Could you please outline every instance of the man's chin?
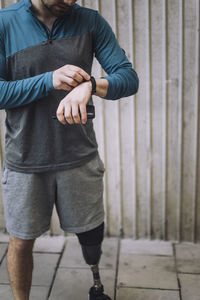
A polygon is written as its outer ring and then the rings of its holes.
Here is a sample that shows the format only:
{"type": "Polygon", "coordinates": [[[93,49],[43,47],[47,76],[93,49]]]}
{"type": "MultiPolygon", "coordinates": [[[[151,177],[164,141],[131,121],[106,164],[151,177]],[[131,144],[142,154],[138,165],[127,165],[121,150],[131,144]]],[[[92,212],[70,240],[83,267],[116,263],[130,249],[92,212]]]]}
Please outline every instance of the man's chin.
{"type": "Polygon", "coordinates": [[[54,5],[55,6],[49,6],[45,5],[45,6],[54,17],[61,17],[65,15],[69,8],[70,7],[65,7],[65,8],[54,5]]]}
{"type": "Polygon", "coordinates": [[[58,17],[63,17],[65,15],[66,11],[64,12],[52,12],[52,13],[54,16],[60,18],[58,17]]]}
{"type": "Polygon", "coordinates": [[[62,17],[66,14],[67,10],[51,10],[52,15],[54,15],[56,17],[62,17]]]}

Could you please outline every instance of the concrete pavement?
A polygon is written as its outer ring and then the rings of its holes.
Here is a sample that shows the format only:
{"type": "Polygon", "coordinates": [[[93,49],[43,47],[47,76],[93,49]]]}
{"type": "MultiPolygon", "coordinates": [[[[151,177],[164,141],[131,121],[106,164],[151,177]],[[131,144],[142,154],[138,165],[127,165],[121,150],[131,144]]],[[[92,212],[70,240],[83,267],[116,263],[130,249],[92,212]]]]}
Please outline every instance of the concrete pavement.
{"type": "MultiPolygon", "coordinates": [[[[103,253],[100,266],[101,270],[101,275],[105,290],[112,298],[112,300],[200,300],[200,244],[141,240],[105,238],[103,245],[103,253]]],[[[33,281],[30,300],[87,300],[87,294],[89,289],[92,284],[92,275],[90,270],[83,260],[80,247],[76,237],[47,237],[38,238],[34,247],[34,258],[35,266],[33,276],[33,281]]],[[[6,254],[8,243],[8,236],[0,233],[0,300],[12,300],[13,296],[9,285],[9,281],[6,266],[6,254]]]]}

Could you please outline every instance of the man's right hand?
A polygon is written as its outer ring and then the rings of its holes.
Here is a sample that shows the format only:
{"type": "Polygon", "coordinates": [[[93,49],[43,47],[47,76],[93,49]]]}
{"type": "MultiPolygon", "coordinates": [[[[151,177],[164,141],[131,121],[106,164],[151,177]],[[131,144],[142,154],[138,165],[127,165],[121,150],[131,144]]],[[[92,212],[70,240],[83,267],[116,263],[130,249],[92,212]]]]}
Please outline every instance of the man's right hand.
{"type": "Polygon", "coordinates": [[[90,75],[84,71],[84,70],[76,66],[72,65],[66,65],[58,69],[53,72],[53,85],[55,89],[61,90],[70,91],[84,81],[86,81],[90,80],[90,75]]]}

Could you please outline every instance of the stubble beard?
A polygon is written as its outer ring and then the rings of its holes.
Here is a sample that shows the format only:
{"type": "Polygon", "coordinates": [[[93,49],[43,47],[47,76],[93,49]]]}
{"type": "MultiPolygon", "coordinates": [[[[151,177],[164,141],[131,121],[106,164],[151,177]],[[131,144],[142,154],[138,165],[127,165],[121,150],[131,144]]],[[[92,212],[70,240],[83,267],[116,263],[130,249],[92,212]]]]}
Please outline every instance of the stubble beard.
{"type": "Polygon", "coordinates": [[[56,17],[60,17],[64,16],[67,11],[69,8],[70,7],[66,5],[66,9],[60,10],[59,11],[54,8],[54,6],[57,4],[53,5],[48,5],[43,1],[45,0],[41,0],[43,6],[49,11],[52,16],[56,17]]]}

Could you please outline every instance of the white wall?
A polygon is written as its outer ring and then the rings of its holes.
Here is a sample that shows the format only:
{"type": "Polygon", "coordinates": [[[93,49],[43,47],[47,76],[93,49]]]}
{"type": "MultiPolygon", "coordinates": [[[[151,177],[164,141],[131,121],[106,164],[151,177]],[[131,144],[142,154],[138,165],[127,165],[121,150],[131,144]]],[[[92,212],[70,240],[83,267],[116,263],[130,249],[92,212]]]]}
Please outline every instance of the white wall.
{"type": "MultiPolygon", "coordinates": [[[[99,145],[99,149],[107,170],[105,177],[105,201],[107,233],[111,235],[119,235],[121,231],[126,236],[137,238],[148,238],[196,241],[200,241],[200,191],[199,187],[200,177],[200,142],[199,101],[200,97],[199,82],[199,19],[200,13],[199,0],[91,0],[78,2],[83,5],[99,10],[111,25],[116,34],[121,45],[132,62],[140,78],[140,90],[136,96],[116,101],[107,101],[95,98],[96,114],[95,126],[99,145]]],[[[60,233],[57,217],[54,212],[51,229],[51,233],[60,233]]],[[[99,65],[95,62],[93,73],[97,76],[102,74],[99,65]]],[[[0,226],[4,227],[2,214],[0,220],[0,226]]]]}

